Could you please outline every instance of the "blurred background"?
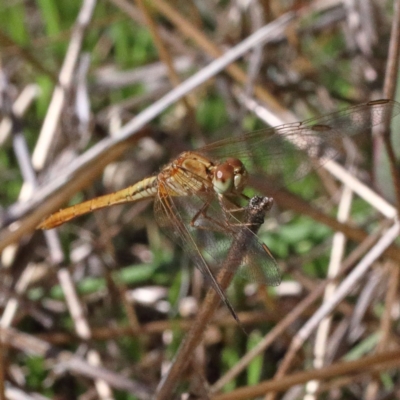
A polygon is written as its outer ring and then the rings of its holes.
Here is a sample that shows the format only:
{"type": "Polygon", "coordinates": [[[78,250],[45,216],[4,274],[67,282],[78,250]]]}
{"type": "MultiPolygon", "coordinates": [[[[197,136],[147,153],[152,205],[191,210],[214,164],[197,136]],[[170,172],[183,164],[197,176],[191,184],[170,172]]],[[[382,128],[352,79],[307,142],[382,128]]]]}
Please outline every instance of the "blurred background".
{"type": "MultiPolygon", "coordinates": [[[[155,220],[151,201],[115,206],[76,219],[51,232],[34,231],[40,220],[62,207],[118,190],[154,173],[181,152],[244,133],[330,113],[378,98],[395,98],[396,74],[387,74],[388,63],[397,72],[397,37],[391,33],[396,16],[393,1],[278,1],[89,0],[61,2],[46,0],[2,0],[0,7],[0,118],[0,266],[1,398],[23,399],[142,399],[151,398],[195,318],[209,285],[193,266],[187,254],[161,231],[155,220]],[[222,63],[212,72],[209,68],[217,58],[222,63]],[[265,27],[270,27],[262,37],[253,37],[265,27]],[[249,37],[254,43],[241,51],[249,37]]],[[[215,312],[213,320],[204,326],[203,344],[192,349],[193,359],[166,398],[231,398],[221,396],[279,377],[280,386],[242,394],[235,398],[266,398],[387,399],[399,396],[398,356],[398,270],[400,250],[393,239],[377,256],[327,319],[317,321],[308,332],[303,330],[319,307],[335,297],[335,285],[327,286],[328,278],[340,274],[337,283],[375,246],[391,225],[396,214],[396,166],[378,130],[364,129],[361,135],[347,139],[338,160],[347,172],[366,185],[358,189],[346,187],[323,168],[276,192],[274,208],[268,214],[259,235],[275,257],[282,272],[283,283],[274,289],[236,279],[226,292],[247,333],[242,330],[222,304],[215,312]],[[386,351],[397,357],[384,365],[378,355],[386,351]],[[295,382],[285,378],[300,372],[307,374],[295,382]],[[318,367],[328,372],[323,377],[312,374],[318,367]],[[345,366],[342,372],[333,368],[339,363],[345,366]],[[236,366],[238,372],[224,375],[236,366]],[[253,348],[254,356],[244,360],[253,348]]],[[[400,149],[399,134],[392,134],[393,155],[400,149]]],[[[393,119],[393,132],[397,132],[399,122],[393,119]]]]}

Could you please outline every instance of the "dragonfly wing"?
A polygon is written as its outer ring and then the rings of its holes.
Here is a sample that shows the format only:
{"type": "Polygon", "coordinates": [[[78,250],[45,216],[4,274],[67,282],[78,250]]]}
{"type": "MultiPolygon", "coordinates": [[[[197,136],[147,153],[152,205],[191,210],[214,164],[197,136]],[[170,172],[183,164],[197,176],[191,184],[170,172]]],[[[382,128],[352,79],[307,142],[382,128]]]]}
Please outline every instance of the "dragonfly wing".
{"type": "Polygon", "coordinates": [[[188,189],[188,196],[172,196],[167,184],[161,184],[159,197],[155,203],[155,213],[158,223],[171,238],[175,241],[185,250],[202,273],[209,279],[213,272],[218,270],[223,264],[240,231],[244,229],[249,233],[245,251],[239,252],[237,259],[231,254],[229,259],[232,263],[231,268],[237,270],[238,274],[248,280],[271,285],[278,285],[280,281],[280,273],[276,262],[266,246],[259,241],[256,235],[241,222],[239,217],[230,212],[228,208],[222,207],[213,189],[204,183],[205,189],[200,193],[195,191],[193,181],[200,179],[195,174],[191,175],[186,171],[185,175],[176,177],[179,183],[188,189]]]}
{"type": "Polygon", "coordinates": [[[194,226],[191,226],[191,222],[195,215],[202,205],[198,202],[199,208],[196,209],[196,205],[191,201],[190,196],[176,196],[170,195],[169,187],[161,182],[159,184],[159,195],[156,199],[154,205],[154,214],[157,222],[160,227],[167,236],[180,245],[208,280],[212,279],[215,260],[205,259],[203,251],[203,243],[210,243],[211,239],[205,239],[206,236],[212,235],[212,231],[200,229],[194,226]]]}
{"type": "Polygon", "coordinates": [[[342,139],[363,132],[370,127],[383,122],[389,118],[400,113],[400,104],[390,100],[381,100],[363,104],[320,117],[297,123],[287,124],[276,127],[248,133],[234,138],[225,139],[199,149],[197,152],[206,156],[213,160],[219,160],[230,157],[238,158],[243,162],[250,173],[257,173],[261,172],[271,178],[277,184],[276,188],[287,185],[292,182],[302,178],[311,170],[313,166],[320,165],[325,161],[336,157],[342,144],[342,139]]]}
{"type": "Polygon", "coordinates": [[[240,324],[240,322],[231,304],[216,279],[212,271],[208,262],[200,250],[190,230],[190,226],[184,222],[185,217],[182,209],[176,201],[181,196],[173,197],[169,195],[168,187],[159,181],[159,195],[156,199],[154,205],[155,214],[157,222],[167,235],[179,244],[189,256],[211,285],[230,311],[235,320],[240,324]]]}
{"type": "Polygon", "coordinates": [[[281,282],[281,275],[278,264],[268,248],[265,244],[260,242],[255,234],[254,237],[249,243],[247,251],[240,264],[238,269],[237,274],[250,282],[262,283],[271,286],[278,286],[281,282]]]}
{"type": "MultiPolygon", "coordinates": [[[[238,251],[237,258],[230,256],[232,263],[231,268],[235,269],[236,274],[248,281],[275,286],[279,285],[281,281],[281,274],[277,263],[267,246],[259,240],[256,234],[249,229],[246,225],[242,215],[230,211],[226,204],[222,208],[220,202],[214,197],[208,200],[208,207],[206,211],[206,215],[201,217],[196,220],[195,229],[198,243],[203,252],[208,254],[215,262],[219,269],[222,266],[241,231],[246,231],[246,245],[245,251],[238,251]]],[[[199,196],[192,196],[191,203],[200,203],[204,200],[199,196]]],[[[187,199],[183,199],[187,203],[187,199]]]]}

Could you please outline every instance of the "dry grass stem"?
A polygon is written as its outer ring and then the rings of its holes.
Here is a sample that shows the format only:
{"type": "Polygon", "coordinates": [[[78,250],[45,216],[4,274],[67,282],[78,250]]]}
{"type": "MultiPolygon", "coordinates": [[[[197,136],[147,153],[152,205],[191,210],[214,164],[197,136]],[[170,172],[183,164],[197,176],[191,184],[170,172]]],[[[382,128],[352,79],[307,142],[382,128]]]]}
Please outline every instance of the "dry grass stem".
{"type": "Polygon", "coordinates": [[[8,2],[0,7],[0,339],[0,399],[100,398],[105,399],[231,399],[320,398],[362,399],[396,398],[399,385],[400,344],[399,337],[400,181],[398,168],[399,126],[400,103],[380,99],[396,100],[400,37],[400,0],[394,0],[393,10],[378,0],[359,2],[259,2],[171,2],[163,0],[85,0],[81,2],[8,2]],[[55,210],[99,196],[103,198],[60,214],[72,218],[56,229],[42,232],[34,229],[55,210]],[[248,201],[260,195],[273,199],[274,207],[246,208],[248,201]],[[133,204],[132,184],[138,183],[147,200],[133,204]],[[204,288],[207,266],[213,286],[204,288]],[[322,114],[316,124],[305,120],[322,114]],[[189,268],[203,261],[196,274],[189,268]],[[280,284],[277,289],[268,289],[266,283],[280,284]],[[124,204],[109,208],[115,199],[124,204]]]}

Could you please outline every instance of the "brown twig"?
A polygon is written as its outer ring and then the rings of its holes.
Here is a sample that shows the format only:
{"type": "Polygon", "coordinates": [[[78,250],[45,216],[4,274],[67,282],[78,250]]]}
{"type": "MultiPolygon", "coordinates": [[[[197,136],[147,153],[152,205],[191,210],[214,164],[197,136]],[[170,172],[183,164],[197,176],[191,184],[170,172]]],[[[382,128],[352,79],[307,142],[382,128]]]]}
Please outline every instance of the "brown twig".
{"type": "Polygon", "coordinates": [[[32,156],[32,162],[35,168],[39,170],[43,169],[49,155],[49,150],[53,142],[54,136],[59,125],[62,113],[67,97],[69,91],[73,82],[74,72],[77,64],[84,38],[95,8],[96,0],[84,0],[71,35],[71,39],[58,79],[59,82],[54,91],[36,146],[32,156]]]}
{"type": "MultiPolygon", "coordinates": [[[[223,53],[220,49],[199,30],[191,24],[174,8],[168,3],[162,0],[152,0],[152,3],[156,9],[172,22],[185,36],[195,41],[199,47],[215,58],[221,57],[223,53]]],[[[268,107],[275,113],[285,118],[288,113],[272,95],[264,88],[259,85],[254,85],[254,94],[261,100],[268,104],[268,107]]],[[[226,67],[226,70],[229,75],[239,83],[246,84],[248,78],[246,73],[236,64],[232,64],[226,67]]]]}
{"type": "MultiPolygon", "coordinates": [[[[174,87],[178,86],[181,82],[173,64],[173,61],[159,33],[156,25],[152,17],[148,8],[143,0],[137,0],[137,4],[139,8],[142,12],[145,20],[154,40],[154,43],[157,48],[160,58],[165,64],[167,67],[168,74],[170,81],[174,87]]],[[[183,97],[183,102],[187,108],[193,112],[192,105],[189,96],[183,97]]]]}
{"type": "Polygon", "coordinates": [[[327,283],[323,283],[318,286],[307,296],[289,313],[251,350],[243,358],[212,386],[211,393],[215,393],[222,389],[222,387],[241,373],[256,356],[263,353],[273,342],[276,338],[283,334],[284,331],[298,318],[322,295],[327,283]]]}
{"type": "Polygon", "coordinates": [[[148,400],[150,397],[150,388],[142,383],[127,378],[120,374],[105,368],[89,364],[88,362],[68,351],[56,348],[42,340],[12,328],[0,328],[0,336],[3,343],[10,347],[15,348],[29,355],[33,355],[52,360],[53,368],[61,372],[66,371],[86,377],[95,380],[100,379],[106,382],[115,389],[124,390],[134,395],[143,400],[148,400]]]}
{"type": "MultiPolygon", "coordinates": [[[[386,98],[394,98],[399,65],[400,41],[400,4],[399,0],[394,1],[394,12],[388,57],[385,76],[384,89],[383,91],[386,98]]],[[[384,129],[382,127],[382,135],[387,155],[388,155],[393,184],[396,196],[397,212],[400,216],[400,173],[397,164],[397,158],[393,146],[390,133],[390,120],[386,120],[384,129]]],[[[375,144],[380,148],[378,143],[375,144]]],[[[381,137],[376,140],[381,140],[381,137]]]]}
{"type": "MultiPolygon", "coordinates": [[[[306,215],[318,222],[328,226],[332,229],[344,233],[348,239],[361,243],[368,237],[368,234],[363,230],[342,222],[325,214],[309,203],[284,189],[276,191],[271,191],[271,184],[265,179],[253,179],[252,184],[259,192],[265,195],[273,195],[275,200],[281,207],[290,209],[302,215],[306,215]]],[[[393,259],[393,260],[400,261],[400,249],[394,244],[386,249],[385,254],[393,259]]]]}
{"type": "MultiPolygon", "coordinates": [[[[381,318],[379,331],[381,332],[379,342],[376,348],[376,352],[377,354],[390,349],[390,338],[392,330],[392,322],[393,308],[398,295],[399,277],[399,269],[397,264],[388,262],[388,278],[386,281],[388,287],[386,295],[384,311],[381,318]]],[[[379,379],[377,380],[372,380],[369,385],[366,391],[366,400],[372,400],[377,398],[379,386],[379,379]]]]}
{"type": "Polygon", "coordinates": [[[363,372],[380,371],[389,369],[399,367],[400,363],[400,350],[389,351],[375,355],[363,357],[357,360],[352,361],[338,362],[327,367],[316,370],[307,371],[295,373],[291,375],[283,377],[278,380],[271,380],[249,387],[241,388],[227,393],[214,396],[211,400],[247,400],[264,395],[269,392],[282,392],[296,385],[303,384],[313,379],[324,380],[350,374],[363,372]]]}
{"type": "MultiPolygon", "coordinates": [[[[0,231],[0,252],[9,245],[17,241],[25,234],[34,230],[42,219],[50,214],[56,209],[61,207],[71,196],[83,188],[88,186],[96,177],[102,173],[105,166],[117,159],[128,149],[141,138],[148,133],[145,131],[141,131],[136,135],[118,143],[110,148],[107,152],[102,153],[89,162],[85,164],[80,168],[76,169],[73,179],[61,183],[61,188],[59,180],[54,180],[47,189],[51,192],[56,192],[53,196],[45,201],[46,195],[46,191],[42,191],[40,196],[36,192],[35,200],[36,206],[31,214],[20,219],[17,226],[9,226],[0,231]],[[59,189],[52,189],[56,187],[59,189]]],[[[10,221],[5,221],[5,224],[10,223],[10,221]]]]}
{"type": "Polygon", "coordinates": [[[346,296],[370,267],[373,262],[383,253],[384,249],[398,237],[400,226],[399,222],[395,222],[389,230],[384,233],[380,239],[370,250],[338,287],[331,299],[329,303],[324,303],[303,326],[297,333],[290,346],[280,367],[274,379],[280,379],[290,368],[291,363],[294,359],[295,355],[305,341],[311,334],[323,318],[330,314],[334,309],[346,296]]]}
{"type": "MultiPolygon", "coordinates": [[[[141,324],[138,330],[131,326],[116,326],[92,327],[92,339],[97,340],[108,340],[126,336],[132,337],[162,335],[166,330],[170,330],[174,328],[178,328],[182,331],[189,331],[192,326],[192,321],[188,320],[170,321],[172,320],[162,320],[141,324]]],[[[37,337],[50,343],[56,345],[64,345],[79,342],[80,339],[74,334],[58,331],[59,332],[44,333],[38,334],[37,337]]],[[[244,327],[260,323],[266,320],[274,320],[272,313],[257,311],[250,312],[238,312],[237,315],[241,323],[244,327]]],[[[237,322],[233,319],[231,315],[227,315],[220,318],[213,318],[210,323],[210,326],[214,325],[220,328],[237,326],[237,322]]]]}
{"type": "MultiPolygon", "coordinates": [[[[184,339],[170,368],[159,384],[155,398],[158,400],[166,399],[170,399],[172,392],[178,383],[181,376],[190,361],[192,355],[202,339],[205,328],[211,320],[213,314],[221,300],[221,299],[214,289],[210,289],[207,294],[201,308],[198,313],[192,327],[184,339]]],[[[244,220],[246,225],[248,224],[250,229],[245,226],[238,230],[230,249],[217,278],[218,283],[224,291],[229,285],[234,275],[235,271],[239,266],[241,259],[245,256],[247,248],[249,242],[264,220],[265,212],[271,207],[272,203],[268,198],[256,196],[250,200],[244,220]]]]}
{"type": "Polygon", "coordinates": [[[50,70],[36,57],[32,53],[26,49],[21,48],[21,46],[17,44],[14,40],[1,30],[0,31],[0,46],[3,50],[3,52],[6,52],[8,47],[12,47],[14,52],[20,55],[22,59],[24,59],[39,71],[48,76],[55,84],[57,81],[57,76],[50,70]]]}

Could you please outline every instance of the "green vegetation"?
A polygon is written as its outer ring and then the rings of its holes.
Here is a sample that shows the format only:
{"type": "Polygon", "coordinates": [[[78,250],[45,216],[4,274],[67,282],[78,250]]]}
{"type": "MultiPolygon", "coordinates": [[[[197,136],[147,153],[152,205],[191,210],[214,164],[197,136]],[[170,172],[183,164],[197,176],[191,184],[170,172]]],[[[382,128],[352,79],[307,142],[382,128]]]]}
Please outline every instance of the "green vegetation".
{"type": "MultiPolygon", "coordinates": [[[[277,2],[253,2],[243,9],[235,2],[167,2],[183,19],[176,25],[172,12],[155,0],[143,2],[159,35],[155,37],[142,10],[142,1],[98,1],[86,26],[76,23],[85,1],[6,1],[0,3],[1,99],[2,124],[13,122],[11,130],[0,128],[0,243],[1,319],[5,335],[0,373],[0,387],[17,387],[29,397],[38,394],[52,398],[98,398],[98,379],[106,378],[111,399],[148,399],[155,391],[169,365],[173,365],[202,307],[210,282],[194,270],[191,256],[198,245],[204,259],[220,268],[232,245],[232,236],[219,235],[224,216],[215,200],[195,222],[218,232],[208,236],[200,229],[193,242],[177,243],[183,228],[155,215],[153,207],[140,202],[115,206],[71,221],[46,235],[33,229],[42,217],[59,208],[122,189],[159,171],[162,166],[183,151],[247,132],[266,129],[278,119],[289,121],[289,112],[301,120],[379,98],[387,62],[391,17],[379,2],[374,2],[375,14],[381,16],[375,42],[366,33],[376,23],[358,15],[363,23],[356,29],[349,25],[344,5],[312,12],[307,8],[272,41],[262,46],[260,60],[254,52],[248,52],[234,64],[244,74],[227,67],[179,99],[153,114],[123,144],[115,141],[133,125],[179,84],[205,69],[216,57],[216,47],[222,54],[246,39],[264,23],[276,21],[284,12],[294,11],[277,2]],[[39,94],[30,99],[23,113],[9,114],[23,92],[34,84],[39,94]],[[22,142],[31,155],[45,155],[44,163],[19,156],[22,142]],[[62,82],[64,94],[55,100],[56,84],[62,82]],[[30,169],[36,178],[33,190],[25,171],[30,169]],[[46,147],[40,138],[45,129],[51,144],[46,147]],[[90,55],[87,72],[83,66],[84,55],[90,55]],[[80,367],[66,361],[74,357],[81,361],[80,367]],[[98,365],[91,364],[90,357],[99,358],[98,365]],[[172,73],[165,66],[168,62],[175,67],[172,73]],[[11,318],[14,299],[19,301],[11,318]],[[89,159],[102,147],[99,157],[89,159]],[[9,247],[11,237],[16,247],[9,247]]],[[[316,325],[295,353],[290,353],[295,336],[325,301],[323,291],[290,322],[286,322],[309,295],[313,295],[328,276],[334,233],[341,229],[346,238],[340,263],[352,270],[392,224],[390,203],[375,203],[354,193],[347,220],[336,223],[344,185],[310,159],[285,139],[269,142],[262,139],[269,129],[251,143],[239,142],[229,149],[214,149],[214,155],[240,157],[256,181],[244,193],[250,197],[261,192],[274,197],[275,205],[268,213],[257,237],[266,244],[282,270],[283,282],[279,288],[268,288],[238,277],[226,292],[243,326],[236,323],[223,303],[211,307],[212,318],[199,327],[201,341],[190,347],[187,362],[176,378],[176,399],[185,391],[204,399],[206,393],[232,392],[270,381],[279,373],[277,396],[288,393],[294,386],[286,376],[303,371],[303,396],[314,372],[316,325]],[[217,388],[212,386],[270,334],[272,340],[230,380],[217,388]]],[[[375,389],[377,398],[393,398],[398,384],[398,359],[390,358],[391,367],[363,357],[390,352],[397,355],[397,268],[400,258],[396,241],[353,286],[353,290],[329,315],[333,318],[322,348],[327,375],[320,383],[318,396],[346,399],[363,398],[375,389]],[[356,360],[361,364],[345,373],[329,375],[331,365],[356,360]]],[[[367,129],[344,143],[326,136],[323,143],[339,147],[337,161],[381,197],[396,205],[390,162],[376,138],[367,129]],[[355,168],[350,168],[352,144],[357,150],[355,168]]],[[[210,198],[204,192],[176,210],[191,232],[192,215],[210,198]]],[[[230,222],[243,217],[235,211],[230,222]]],[[[246,207],[247,198],[234,200],[246,207]]],[[[264,398],[265,392],[250,398],[264,398]]],[[[334,256],[343,249],[335,246],[334,256]]],[[[392,132],[398,131],[395,118],[392,132]]],[[[232,228],[234,238],[240,230],[232,228]]]]}

